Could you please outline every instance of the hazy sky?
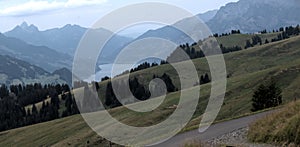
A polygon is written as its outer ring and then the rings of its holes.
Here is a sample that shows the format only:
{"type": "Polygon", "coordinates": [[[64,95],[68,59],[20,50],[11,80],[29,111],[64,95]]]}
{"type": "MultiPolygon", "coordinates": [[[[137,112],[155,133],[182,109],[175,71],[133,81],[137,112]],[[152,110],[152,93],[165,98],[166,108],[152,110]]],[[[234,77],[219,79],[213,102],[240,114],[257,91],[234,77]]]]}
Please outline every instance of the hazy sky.
{"type": "Polygon", "coordinates": [[[33,24],[39,27],[40,30],[44,30],[50,28],[61,27],[67,24],[77,24],[86,27],[92,26],[91,25],[104,15],[116,9],[130,4],[146,2],[162,2],[172,4],[188,10],[194,14],[202,13],[210,10],[217,9],[226,4],[226,3],[238,1],[239,0],[0,0],[0,32],[4,32],[10,30],[16,26],[24,21],[28,22],[28,24],[33,24]]]}

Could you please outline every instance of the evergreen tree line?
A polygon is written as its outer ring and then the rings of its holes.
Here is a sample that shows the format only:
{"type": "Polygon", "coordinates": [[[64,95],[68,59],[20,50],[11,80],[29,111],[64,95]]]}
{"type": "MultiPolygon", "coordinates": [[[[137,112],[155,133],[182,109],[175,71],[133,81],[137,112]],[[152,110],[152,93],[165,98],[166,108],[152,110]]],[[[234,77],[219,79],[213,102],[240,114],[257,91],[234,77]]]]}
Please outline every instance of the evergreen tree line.
{"type": "Polygon", "coordinates": [[[281,33],[277,36],[277,38],[272,39],[271,42],[274,42],[290,38],[292,36],[299,35],[300,31],[300,28],[298,24],[296,27],[290,26],[291,27],[287,27],[284,29],[283,27],[279,29],[281,33]]]}
{"type": "Polygon", "coordinates": [[[231,30],[231,33],[223,33],[221,34],[215,33],[213,36],[217,38],[218,37],[228,36],[232,34],[241,34],[241,31],[239,30],[231,30]]]}
{"type": "MultiPolygon", "coordinates": [[[[271,39],[270,42],[267,38],[264,42],[264,44],[267,44],[271,42],[275,42],[286,39],[290,38],[292,36],[299,35],[300,31],[300,28],[298,24],[296,27],[291,26],[283,28],[282,26],[279,30],[273,30],[274,34],[276,32],[282,32],[278,34],[276,38],[271,39]]],[[[246,44],[245,49],[252,47],[253,47],[258,44],[261,45],[263,44],[263,40],[257,35],[256,34],[253,38],[252,36],[252,43],[251,40],[247,40],[246,44]]],[[[260,32],[263,34],[266,34],[267,32],[268,31],[264,30],[260,32]]]]}
{"type": "MultiPolygon", "coordinates": [[[[161,60],[160,63],[157,63],[153,62],[155,63],[144,62],[140,64],[136,67],[131,69],[124,72],[119,75],[115,76],[117,77],[121,77],[120,76],[135,72],[146,69],[157,66],[165,64],[168,64],[168,62],[163,60],[161,60]]],[[[104,81],[110,79],[110,77],[106,76],[102,78],[101,77],[101,81],[104,81]]]]}
{"type": "Polygon", "coordinates": [[[256,36],[253,36],[251,40],[252,40],[252,42],[249,40],[246,41],[246,44],[244,48],[246,49],[252,47],[253,47],[259,44],[260,45],[264,44],[263,43],[261,37],[257,36],[259,35],[254,35],[256,36]]]}
{"type": "MultiPolygon", "coordinates": [[[[195,48],[191,46],[187,43],[183,45],[180,45],[180,48],[184,50],[187,55],[189,55],[190,58],[193,59],[205,57],[205,56],[202,50],[196,51],[195,48]]],[[[223,44],[220,44],[220,47],[223,54],[237,51],[242,50],[242,48],[238,46],[230,47],[224,47],[223,44]]],[[[192,45],[194,46],[196,44],[192,45]]]]}
{"type": "Polygon", "coordinates": [[[221,48],[223,54],[224,54],[228,53],[242,50],[242,48],[238,46],[230,47],[224,47],[223,44],[220,44],[220,48],[221,48]]]}
{"type": "Polygon", "coordinates": [[[206,84],[211,82],[211,80],[208,74],[208,73],[203,74],[205,75],[201,75],[199,82],[196,83],[195,86],[197,85],[201,85],[206,84]]]}
{"type": "Polygon", "coordinates": [[[184,50],[187,55],[192,59],[204,57],[205,56],[202,50],[196,51],[194,47],[191,47],[196,45],[198,44],[194,44],[190,46],[188,43],[178,46],[183,50],[184,50]]]}
{"type": "MultiPolygon", "coordinates": [[[[137,99],[142,101],[147,100],[151,97],[151,94],[149,88],[145,88],[145,85],[141,84],[139,81],[135,76],[134,78],[130,79],[129,80],[129,85],[131,94],[137,99]]],[[[105,97],[104,103],[106,108],[112,108],[116,107],[121,106],[121,104],[119,100],[117,98],[114,92],[113,87],[111,82],[110,80],[106,86],[105,97]]],[[[153,75],[153,79],[159,78],[160,79],[165,83],[167,92],[169,93],[178,90],[174,85],[171,79],[168,75],[164,73],[162,76],[153,75]]],[[[119,90],[122,95],[122,99],[126,99],[130,94],[125,92],[123,87],[127,86],[126,85],[126,80],[121,80],[123,79],[116,81],[117,85],[115,90],[119,90]]],[[[154,84],[154,90],[162,90],[159,88],[161,88],[159,84],[154,84]]],[[[154,97],[161,96],[163,93],[160,94],[158,91],[159,94],[157,95],[152,95],[152,97],[154,97]]]]}
{"type": "Polygon", "coordinates": [[[145,62],[139,65],[135,68],[131,69],[130,72],[131,73],[145,69],[157,66],[159,65],[157,63],[153,63],[151,64],[147,62],[145,62]]]}
{"type": "Polygon", "coordinates": [[[48,121],[67,116],[80,113],[77,108],[75,100],[72,96],[68,85],[47,85],[41,86],[41,84],[34,84],[25,86],[19,85],[11,85],[9,89],[5,84],[0,87],[0,131],[2,131],[16,128],[34,124],[48,121]],[[61,100],[60,102],[58,94],[61,94],[62,98],[65,102],[66,109],[61,116],[59,113],[59,111],[61,104],[61,100]],[[43,101],[41,108],[39,109],[36,107],[35,102],[40,102],[43,101]],[[46,97],[51,97],[50,102],[46,102],[44,101],[46,97]],[[30,103],[32,109],[28,108],[26,111],[25,107],[30,103]],[[40,99],[42,101],[36,101],[40,99]],[[36,98],[41,97],[43,98],[36,98]]]}
{"type": "Polygon", "coordinates": [[[8,91],[8,87],[4,85],[2,85],[0,89],[0,97],[3,97],[2,94],[6,94],[10,92],[16,95],[18,101],[21,106],[25,106],[40,102],[46,99],[50,95],[57,95],[62,93],[65,91],[70,91],[70,89],[68,85],[67,84],[59,85],[61,84],[51,85],[50,84],[42,86],[40,83],[36,83],[34,84],[30,84],[23,86],[21,84],[17,85],[11,85],[8,91]]]}
{"type": "Polygon", "coordinates": [[[105,81],[110,79],[110,77],[106,76],[102,78],[101,77],[101,82],[105,81]]]}

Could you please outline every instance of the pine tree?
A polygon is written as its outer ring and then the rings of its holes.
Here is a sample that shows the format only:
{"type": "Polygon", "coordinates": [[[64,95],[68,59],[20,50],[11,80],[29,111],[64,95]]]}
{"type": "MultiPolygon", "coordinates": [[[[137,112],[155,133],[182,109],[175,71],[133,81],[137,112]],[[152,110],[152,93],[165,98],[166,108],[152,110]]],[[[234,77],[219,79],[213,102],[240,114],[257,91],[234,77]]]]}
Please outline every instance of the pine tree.
{"type": "Polygon", "coordinates": [[[39,122],[39,116],[37,108],[34,103],[32,106],[32,112],[31,110],[32,118],[32,123],[35,124],[39,122]]]}
{"type": "Polygon", "coordinates": [[[121,106],[121,104],[118,100],[115,94],[114,93],[112,86],[112,84],[110,81],[107,85],[105,97],[105,105],[110,108],[121,106]]]}
{"type": "Polygon", "coordinates": [[[252,107],[254,107],[250,110],[254,112],[260,110],[261,110],[265,108],[266,100],[266,95],[265,95],[267,92],[267,87],[263,84],[262,83],[254,93],[252,100],[252,107]]]}
{"type": "Polygon", "coordinates": [[[207,73],[203,76],[202,74],[200,80],[200,84],[206,84],[210,82],[211,82],[211,81],[208,74],[207,73]]]}
{"type": "Polygon", "coordinates": [[[251,44],[250,40],[247,40],[246,43],[245,49],[252,47],[253,47],[252,42],[251,44]]]}
{"type": "Polygon", "coordinates": [[[0,88],[0,98],[3,98],[8,96],[9,95],[9,91],[6,85],[2,84],[0,88]]]}
{"type": "Polygon", "coordinates": [[[269,101],[267,105],[268,109],[270,107],[275,107],[282,104],[282,94],[281,96],[282,91],[277,85],[277,84],[274,79],[271,79],[271,82],[269,83],[268,90],[268,96],[267,96],[269,101]]]}
{"type": "Polygon", "coordinates": [[[268,44],[269,42],[267,38],[265,41],[265,44],[268,44]]]}
{"type": "Polygon", "coordinates": [[[252,100],[252,107],[251,111],[256,111],[261,110],[272,107],[275,107],[281,104],[282,104],[282,92],[280,88],[277,85],[276,81],[272,78],[268,85],[261,84],[258,88],[254,93],[252,100]]]}
{"type": "Polygon", "coordinates": [[[173,83],[170,77],[169,76],[169,75],[165,74],[167,73],[164,73],[161,78],[165,83],[166,84],[167,92],[173,92],[177,89],[176,88],[173,83]]]}

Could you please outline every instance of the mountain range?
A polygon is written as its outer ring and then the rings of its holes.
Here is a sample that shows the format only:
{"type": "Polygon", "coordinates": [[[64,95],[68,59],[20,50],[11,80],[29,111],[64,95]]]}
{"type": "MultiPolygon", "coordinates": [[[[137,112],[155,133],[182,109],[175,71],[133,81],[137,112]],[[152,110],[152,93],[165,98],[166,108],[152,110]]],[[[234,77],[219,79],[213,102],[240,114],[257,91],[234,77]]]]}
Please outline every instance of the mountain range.
{"type": "MultiPolygon", "coordinates": [[[[193,21],[194,17],[190,18],[186,18],[177,22],[174,24],[165,26],[161,28],[159,28],[155,30],[150,30],[146,32],[134,40],[138,40],[146,38],[153,37],[165,39],[173,42],[177,44],[178,45],[188,43],[192,43],[196,42],[194,41],[183,32],[180,30],[178,30],[176,26],[178,26],[185,29],[189,31],[193,31],[193,23],[189,23],[193,21]]],[[[196,15],[196,17],[203,21],[205,23],[209,21],[217,14],[218,10],[213,10],[205,13],[196,15]]]]}
{"type": "Polygon", "coordinates": [[[220,33],[229,32],[232,30],[236,30],[238,29],[245,33],[250,33],[257,32],[261,31],[265,29],[271,31],[280,27],[288,26],[292,25],[296,25],[300,23],[299,8],[300,10],[300,1],[296,0],[240,0],[240,1],[232,3],[227,4],[227,5],[220,8],[217,13],[212,19],[207,22],[207,24],[214,33],[220,33]]]}
{"type": "MultiPolygon", "coordinates": [[[[244,33],[252,33],[261,31],[265,29],[271,31],[280,27],[300,24],[300,19],[298,12],[300,7],[300,3],[296,0],[288,0],[284,1],[280,0],[268,0],[264,1],[258,0],[241,0],[237,2],[229,3],[217,10],[210,11],[196,15],[199,18],[204,21],[213,33],[224,33],[229,32],[232,30],[239,30],[244,33]]],[[[3,33],[7,36],[17,38],[26,42],[26,43],[41,46],[46,46],[58,52],[64,53],[73,56],[76,49],[80,41],[84,34],[88,29],[77,25],[72,25],[68,24],[61,28],[57,28],[41,31],[35,25],[28,25],[25,21],[23,24],[16,26],[13,30],[3,33]]],[[[182,32],[174,28],[174,26],[179,25],[183,26],[185,25],[189,25],[191,18],[186,18],[172,25],[165,26],[154,30],[149,30],[135,39],[130,38],[118,35],[115,35],[108,43],[104,50],[102,58],[103,58],[107,61],[113,61],[115,54],[119,52],[123,47],[131,42],[148,37],[157,37],[169,40],[177,44],[192,43],[191,39],[182,32]]],[[[101,33],[110,32],[102,28],[95,30],[101,33]]]]}
{"type": "MultiPolygon", "coordinates": [[[[51,75],[52,72],[61,76],[64,81],[70,81],[73,56],[80,41],[88,29],[77,25],[72,25],[68,24],[61,28],[57,28],[41,31],[36,26],[28,24],[25,22],[13,29],[0,35],[0,55],[4,56],[0,58],[0,62],[5,63],[11,61],[26,62],[27,68],[36,67],[36,75],[51,75]]],[[[218,10],[213,10],[196,16],[206,23],[213,33],[225,33],[234,30],[239,30],[243,33],[253,33],[261,31],[265,29],[269,31],[287,26],[300,24],[300,17],[298,14],[300,7],[300,2],[296,0],[288,0],[284,1],[280,0],[240,0],[240,1],[227,4],[218,10]]],[[[134,39],[127,37],[118,35],[114,35],[112,39],[108,42],[100,56],[101,61],[98,64],[112,63],[119,52],[127,45],[137,40],[150,37],[156,37],[166,39],[178,44],[193,43],[194,41],[184,33],[176,29],[175,26],[184,26],[193,31],[192,18],[187,18],[173,24],[154,30],[150,30],[138,37],[134,39]]],[[[113,34],[111,31],[101,28],[91,30],[100,34],[113,34]]],[[[19,67],[17,73],[24,73],[19,76],[26,78],[31,78],[34,76],[26,74],[19,67]]],[[[0,79],[8,79],[13,80],[16,76],[5,76],[0,79]]],[[[1,71],[0,74],[8,75],[8,72],[1,71]]],[[[7,68],[3,65],[3,69],[7,68]]],[[[8,70],[12,72],[14,70],[8,70]]]]}
{"type": "MultiPolygon", "coordinates": [[[[7,36],[17,38],[26,42],[30,44],[42,46],[46,46],[59,52],[67,54],[73,56],[79,43],[81,39],[89,28],[85,28],[78,25],[72,25],[68,24],[61,28],[56,28],[43,31],[40,31],[37,27],[33,25],[29,25],[25,22],[21,23],[23,24],[16,26],[13,30],[3,33],[7,36]]],[[[133,39],[123,36],[116,35],[107,43],[107,47],[103,49],[106,56],[112,56],[111,54],[118,50],[123,46],[131,41],[133,39]]],[[[99,33],[109,33],[114,34],[106,29],[101,28],[93,30],[99,33]]]]}
{"type": "Polygon", "coordinates": [[[3,55],[8,55],[15,58],[25,61],[40,67],[44,69],[49,72],[59,69],[64,67],[71,68],[72,58],[72,57],[67,54],[61,53],[51,49],[45,46],[41,46],[31,45],[19,39],[10,37],[7,37],[2,34],[0,34],[0,54],[3,55]]]}
{"type": "MultiPolygon", "coordinates": [[[[254,33],[259,32],[265,29],[269,31],[282,27],[300,24],[300,16],[298,15],[300,7],[300,1],[294,0],[288,0],[284,1],[280,0],[241,0],[237,2],[229,3],[218,10],[209,11],[205,13],[196,15],[196,17],[200,18],[208,26],[212,33],[228,33],[232,30],[239,30],[243,33],[254,33]]],[[[193,18],[186,18],[171,25],[162,27],[155,30],[150,30],[140,36],[135,40],[137,40],[149,37],[157,37],[169,40],[177,44],[191,43],[195,42],[185,34],[174,27],[179,25],[192,30],[192,26],[190,23],[193,18]]]]}
{"type": "Polygon", "coordinates": [[[58,73],[59,72],[50,73],[39,67],[31,64],[27,62],[8,56],[6,56],[0,55],[0,83],[9,85],[14,84],[28,84],[39,83],[46,84],[71,83],[68,80],[63,78],[63,74],[62,72],[58,73]]]}

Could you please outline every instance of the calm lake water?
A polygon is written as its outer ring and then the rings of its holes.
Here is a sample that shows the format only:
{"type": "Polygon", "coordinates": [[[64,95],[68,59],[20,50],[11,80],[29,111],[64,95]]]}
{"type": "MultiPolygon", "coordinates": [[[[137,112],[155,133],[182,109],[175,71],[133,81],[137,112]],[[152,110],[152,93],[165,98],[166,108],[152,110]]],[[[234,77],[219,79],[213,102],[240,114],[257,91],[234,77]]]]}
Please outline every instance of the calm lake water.
{"type": "Polygon", "coordinates": [[[101,70],[94,75],[90,77],[90,78],[86,80],[87,82],[96,81],[100,81],[101,79],[102,78],[106,76],[110,77],[114,77],[118,75],[119,75],[127,70],[133,69],[132,68],[136,65],[128,64],[104,64],[99,66],[101,70]]]}

